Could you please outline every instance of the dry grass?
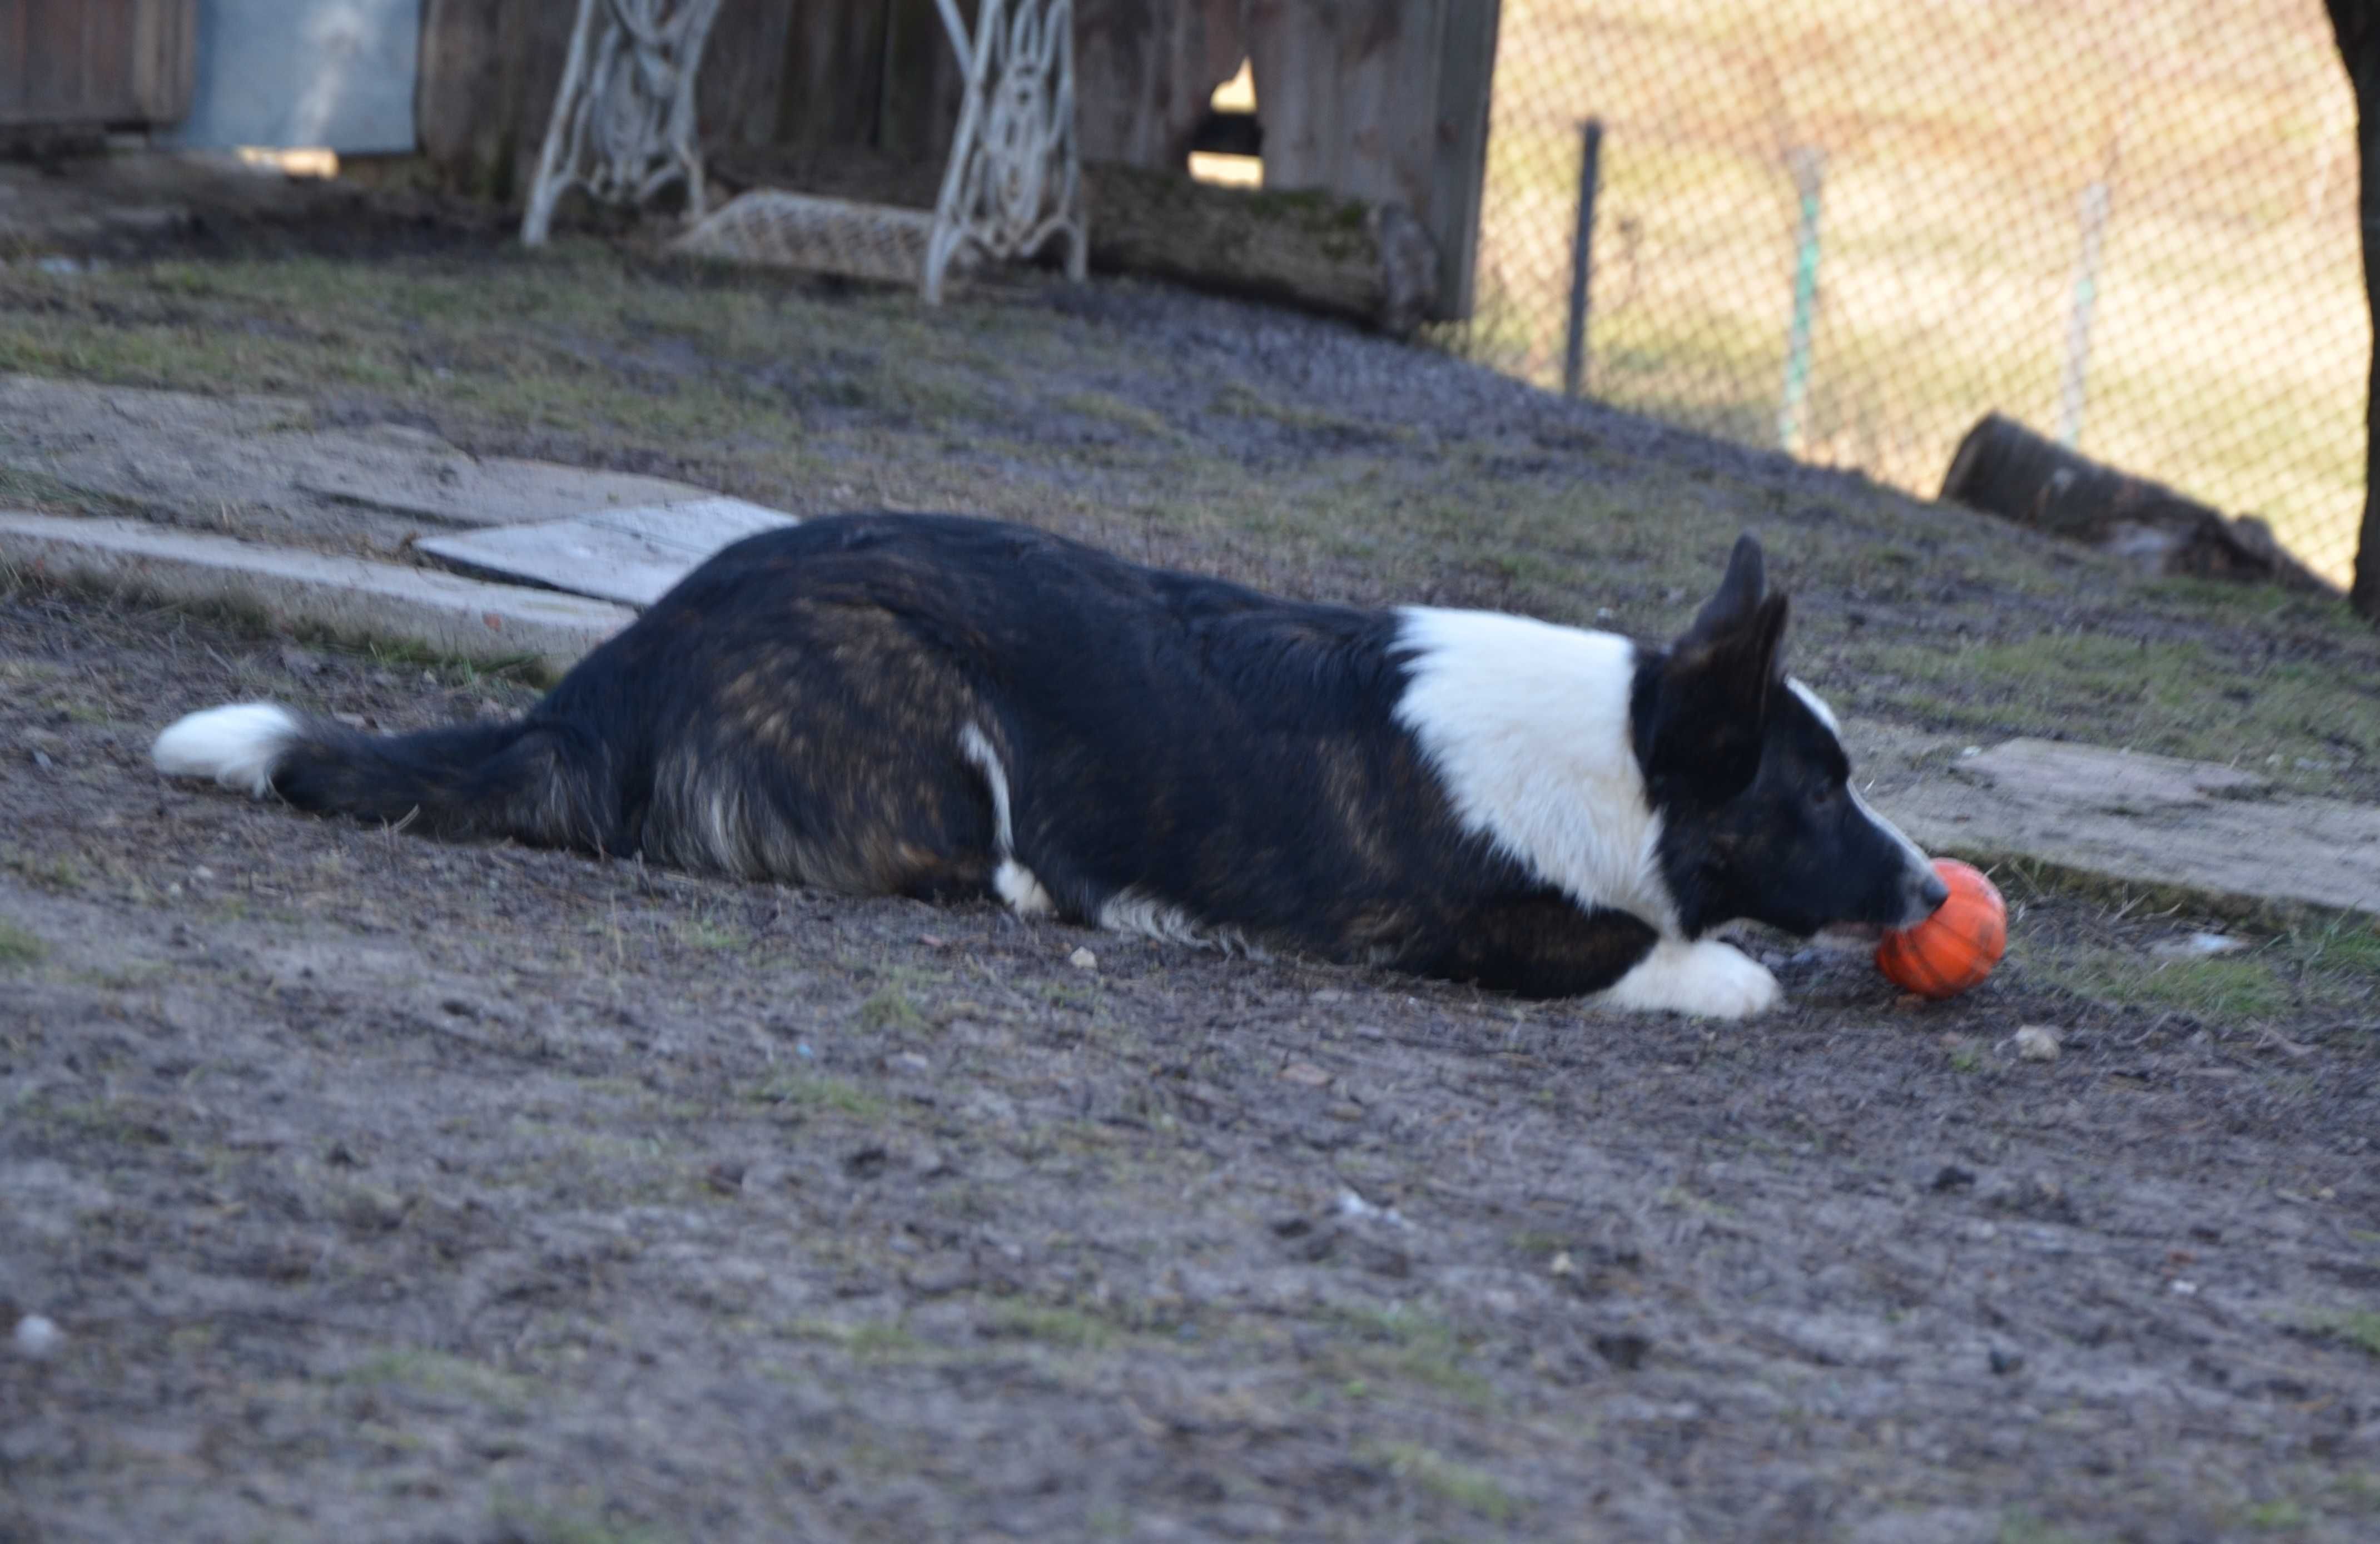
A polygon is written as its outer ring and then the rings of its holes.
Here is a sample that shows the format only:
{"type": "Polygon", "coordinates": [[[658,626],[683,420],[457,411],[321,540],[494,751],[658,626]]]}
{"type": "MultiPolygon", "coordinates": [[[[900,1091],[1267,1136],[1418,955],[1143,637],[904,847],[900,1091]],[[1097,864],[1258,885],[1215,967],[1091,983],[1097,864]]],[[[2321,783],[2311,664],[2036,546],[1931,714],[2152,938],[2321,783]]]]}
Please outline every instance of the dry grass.
{"type": "Polygon", "coordinates": [[[2357,261],[2351,98],[2318,0],[2150,1],[2128,6],[1884,5],[1878,0],[1801,0],[1779,8],[1731,0],[1508,0],[1503,13],[1473,346],[1533,379],[1559,382],[1581,118],[1605,119],[1588,389],[1601,398],[1757,443],[1775,443],[1790,307],[1796,201],[1788,158],[1804,145],[1825,153],[1819,315],[1798,453],[1931,493],[1962,431],[1994,407],[2055,432],[2076,290],[2083,188],[2106,178],[2113,205],[2096,280],[2081,448],[2236,511],[2262,513],[2314,565],[2344,577],[2362,500],[2362,395],[2371,337],[2357,261]]]}

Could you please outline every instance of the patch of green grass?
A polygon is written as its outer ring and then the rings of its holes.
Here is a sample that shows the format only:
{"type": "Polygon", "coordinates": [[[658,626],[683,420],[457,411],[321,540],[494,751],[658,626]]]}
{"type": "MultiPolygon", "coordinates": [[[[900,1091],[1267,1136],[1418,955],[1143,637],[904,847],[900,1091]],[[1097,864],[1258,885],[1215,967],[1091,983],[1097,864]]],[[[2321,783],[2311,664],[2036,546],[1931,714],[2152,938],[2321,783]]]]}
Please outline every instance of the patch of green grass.
{"type": "Polygon", "coordinates": [[[2261,1532],[2300,1531],[2305,1526],[2309,1519],[2305,1508],[2296,1501],[2283,1498],[2253,1505],[2245,1510],[2242,1517],[2249,1526],[2261,1532]]]}
{"type": "Polygon", "coordinates": [[[2098,1003],[2178,1011],[2216,1024],[2256,1024],[2272,1022],[2291,1011],[2291,997],[2268,959],[2261,954],[2191,959],[2160,959],[2132,951],[2098,947],[2037,957],[2033,967],[2055,986],[2098,1003]]]}
{"type": "Polygon", "coordinates": [[[751,942],[749,934],[739,929],[701,919],[678,922],[674,930],[681,942],[692,948],[719,953],[739,953],[748,948],[751,942]]]}
{"type": "Polygon", "coordinates": [[[843,1079],[815,1074],[789,1074],[773,1077],[755,1088],[747,1097],[759,1103],[789,1106],[800,1111],[830,1111],[865,1121],[879,1121],[891,1112],[886,1100],[843,1079]]]}
{"type": "Polygon", "coordinates": [[[0,922],[0,969],[23,968],[38,964],[47,954],[47,944],[41,937],[13,924],[0,922]]]}
{"type": "MultiPolygon", "coordinates": [[[[135,963],[76,972],[74,978],[79,982],[113,991],[130,991],[152,984],[171,973],[171,967],[163,962],[135,963]]],[[[0,925],[0,964],[6,964],[7,951],[5,925],[0,925]]]]}
{"type": "Polygon", "coordinates": [[[84,490],[45,473],[27,468],[0,465],[0,506],[91,516],[136,516],[140,509],[138,503],[84,490]]]}
{"type": "Polygon", "coordinates": [[[64,856],[42,858],[12,851],[0,851],[0,868],[12,871],[37,887],[55,892],[72,892],[81,889],[85,881],[83,874],[71,859],[64,856]]]}
{"type": "Polygon", "coordinates": [[[887,986],[876,991],[862,1003],[858,1012],[859,1022],[863,1027],[876,1031],[893,1030],[921,1030],[928,1027],[926,1015],[899,986],[887,986]]]}
{"type": "Polygon", "coordinates": [[[800,1338],[830,1343],[851,1353],[857,1359],[871,1362],[890,1362],[915,1359],[932,1349],[899,1321],[869,1320],[849,1325],[819,1319],[801,1319],[787,1327],[790,1333],[800,1338]]]}
{"type": "Polygon", "coordinates": [[[1511,1520],[1522,1506],[1491,1475],[1418,1444],[1402,1441],[1361,1443],[1356,1453],[1360,1459],[1387,1467],[1395,1477],[1447,1503],[1498,1526],[1511,1520]]]}
{"type": "Polygon", "coordinates": [[[511,1544],[661,1544],[671,1536],[646,1525],[617,1524],[599,1517],[528,1503],[502,1494],[490,1504],[490,1518],[495,1536],[511,1544]]]}
{"type": "Polygon", "coordinates": [[[394,1348],[376,1354],[339,1376],[340,1381],[353,1383],[400,1383],[430,1393],[457,1395],[515,1414],[527,1409],[531,1386],[526,1379],[478,1362],[435,1351],[417,1348],[394,1348]]]}
{"type": "Polygon", "coordinates": [[[2017,1511],[2004,1514],[1996,1537],[1996,1544],[2096,1544],[2092,1537],[2045,1523],[2030,1512],[2017,1511]]]}
{"type": "Polygon", "coordinates": [[[1057,399],[1057,407],[1084,417],[1103,420],[1160,441],[1177,441],[1184,437],[1181,430],[1157,413],[1105,392],[1088,391],[1070,394],[1057,399]]]}
{"type": "Polygon", "coordinates": [[[2376,1358],[2380,1358],[2380,1311],[2365,1310],[2350,1310],[2338,1313],[2320,1316],[2310,1322],[2310,1327],[2327,1337],[2362,1350],[2376,1358]]]}
{"type": "Polygon", "coordinates": [[[1344,1348],[1344,1359],[1367,1377],[1395,1379],[1438,1390],[1478,1410],[1494,1406],[1497,1398],[1492,1381],[1468,1366],[1466,1347],[1451,1325],[1439,1316],[1423,1310],[1401,1307],[1386,1309],[1343,1309],[1338,1317],[1354,1343],[1344,1348]]]}
{"type": "Polygon", "coordinates": [[[2251,656],[2189,638],[2126,636],[2095,628],[1956,643],[1864,640],[1857,646],[1856,706],[1963,732],[2081,736],[2111,746],[2242,766],[2289,787],[2328,792],[2340,772],[2380,764],[2380,695],[2340,691],[2334,663],[2251,656]]]}
{"type": "Polygon", "coordinates": [[[1094,1315],[1068,1307],[1015,1302],[1001,1303],[990,1319],[990,1331],[997,1335],[1030,1340],[1071,1351],[1097,1351],[1108,1348],[1117,1338],[1117,1327],[1094,1315]]]}

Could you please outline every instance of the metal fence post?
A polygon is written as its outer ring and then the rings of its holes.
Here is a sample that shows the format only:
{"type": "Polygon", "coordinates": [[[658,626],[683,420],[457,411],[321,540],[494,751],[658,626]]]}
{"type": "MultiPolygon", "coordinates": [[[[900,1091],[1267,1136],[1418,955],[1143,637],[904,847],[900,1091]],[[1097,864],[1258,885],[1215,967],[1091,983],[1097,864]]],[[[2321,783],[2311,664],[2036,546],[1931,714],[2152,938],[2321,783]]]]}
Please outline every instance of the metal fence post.
{"type": "Polygon", "coordinates": [[[1800,201],[1791,312],[1778,423],[1779,444],[1787,453],[1793,451],[1800,431],[1800,417],[1807,387],[1820,250],[1819,237],[1824,152],[1814,147],[1801,147],[1789,157],[1800,201]]]}
{"type": "Polygon", "coordinates": [[[1599,181],[1599,160],[1604,127],[1599,118],[1588,118],[1582,123],[1582,154],[1573,242],[1564,370],[1564,394],[1573,398],[1581,395],[1585,383],[1593,223],[1599,181]]]}
{"type": "Polygon", "coordinates": [[[2109,187],[2104,179],[2092,182],[2084,190],[2081,205],[2082,244],[2066,336],[2066,353],[2061,381],[2058,441],[2070,449],[2078,444],[2085,409],[2090,332],[2104,233],[2109,212],[2109,187]]]}

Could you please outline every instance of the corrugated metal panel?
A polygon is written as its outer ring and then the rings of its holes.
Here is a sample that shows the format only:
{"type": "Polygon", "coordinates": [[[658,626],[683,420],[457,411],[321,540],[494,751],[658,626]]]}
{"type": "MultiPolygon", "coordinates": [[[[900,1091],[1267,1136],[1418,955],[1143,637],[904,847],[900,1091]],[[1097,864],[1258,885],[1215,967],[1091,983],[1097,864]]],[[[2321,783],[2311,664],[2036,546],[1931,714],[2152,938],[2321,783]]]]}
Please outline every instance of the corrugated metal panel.
{"type": "Polygon", "coordinates": [[[196,88],[188,117],[172,140],[187,147],[323,147],[345,153],[403,153],[415,149],[414,100],[420,31],[420,0],[200,0],[196,88]]]}

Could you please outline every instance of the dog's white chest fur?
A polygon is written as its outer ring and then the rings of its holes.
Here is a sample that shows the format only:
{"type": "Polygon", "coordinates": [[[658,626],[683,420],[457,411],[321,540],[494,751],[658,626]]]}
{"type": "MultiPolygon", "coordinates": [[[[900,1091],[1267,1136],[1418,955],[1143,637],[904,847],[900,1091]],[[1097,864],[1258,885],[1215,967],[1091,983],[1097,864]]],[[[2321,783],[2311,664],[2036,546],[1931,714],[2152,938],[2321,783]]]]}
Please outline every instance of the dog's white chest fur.
{"type": "Polygon", "coordinates": [[[1585,907],[1609,906],[1635,914],[1665,933],[1676,931],[1675,909],[1658,867],[1658,818],[1651,808],[1631,740],[1630,697],[1636,663],[1636,646],[1625,638],[1491,613],[1409,607],[1401,613],[1400,647],[1413,653],[1408,686],[1396,710],[1399,721],[1419,741],[1463,825],[1585,907]]]}

